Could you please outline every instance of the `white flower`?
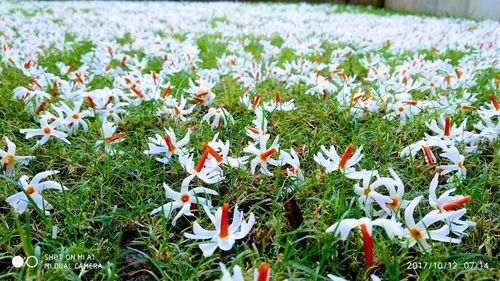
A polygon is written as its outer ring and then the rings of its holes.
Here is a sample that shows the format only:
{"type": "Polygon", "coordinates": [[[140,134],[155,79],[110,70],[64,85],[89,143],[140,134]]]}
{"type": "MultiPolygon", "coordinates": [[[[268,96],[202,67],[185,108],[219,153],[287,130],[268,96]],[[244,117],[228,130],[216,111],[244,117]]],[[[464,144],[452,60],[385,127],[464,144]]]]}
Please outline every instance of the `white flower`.
{"type": "Polygon", "coordinates": [[[210,108],[208,112],[208,113],[203,116],[202,120],[207,122],[210,123],[212,128],[219,128],[221,124],[221,121],[223,121],[223,127],[226,127],[228,123],[232,123],[234,121],[232,117],[226,109],[222,108],[210,108]]]}
{"type": "Polygon", "coordinates": [[[331,146],[328,151],[324,146],[320,146],[323,153],[319,152],[313,157],[315,161],[326,169],[325,173],[330,173],[339,169],[342,173],[347,174],[355,172],[355,168],[351,167],[358,163],[361,159],[363,155],[361,153],[363,147],[361,147],[352,155],[354,148],[354,144],[351,143],[340,158],[336,151],[334,146],[331,146]]]}
{"type": "Polygon", "coordinates": [[[275,166],[279,165],[279,162],[275,159],[272,158],[272,155],[276,153],[279,149],[278,138],[277,136],[269,148],[267,148],[267,142],[271,135],[264,135],[259,138],[258,142],[259,148],[256,147],[256,144],[250,144],[244,148],[244,152],[252,154],[256,156],[251,162],[251,173],[255,174],[256,165],[260,165],[260,172],[268,176],[274,176],[268,169],[268,164],[275,166]]]}
{"type": "Polygon", "coordinates": [[[59,139],[63,141],[68,144],[71,144],[66,138],[68,135],[55,129],[59,126],[64,124],[60,121],[55,121],[50,124],[47,123],[47,120],[43,118],[39,120],[41,129],[21,129],[19,133],[26,134],[26,140],[35,136],[43,136],[38,142],[37,140],[37,145],[43,145],[52,137],[59,139]]]}
{"type": "Polygon", "coordinates": [[[160,207],[153,210],[149,215],[154,215],[162,211],[163,211],[164,217],[168,219],[172,213],[173,210],[176,209],[181,208],[177,214],[172,221],[172,225],[176,226],[176,221],[183,215],[192,216],[191,209],[191,204],[199,204],[205,207],[211,207],[211,202],[205,198],[200,197],[201,194],[207,194],[218,195],[218,193],[214,190],[202,187],[197,187],[189,190],[189,181],[183,180],[180,192],[177,192],[171,189],[167,184],[163,183],[165,191],[166,197],[170,199],[174,200],[174,202],[169,202],[160,207]]]}
{"type": "Polygon", "coordinates": [[[164,157],[156,157],[155,159],[160,162],[166,164],[170,161],[170,159],[174,154],[179,156],[185,154],[182,149],[186,146],[189,141],[191,131],[189,128],[184,138],[179,141],[176,140],[175,134],[171,128],[165,129],[166,136],[162,137],[156,133],[155,138],[149,138],[149,142],[148,144],[149,150],[144,151],[144,154],[151,155],[158,155],[164,157]]]}
{"type": "Polygon", "coordinates": [[[88,125],[83,118],[91,116],[93,114],[88,110],[80,110],[83,103],[83,99],[74,103],[74,108],[72,109],[66,104],[63,102],[61,102],[59,108],[66,114],[65,123],[70,129],[70,131],[76,131],[81,125],[85,133],[88,129],[88,125]]]}
{"type": "Polygon", "coordinates": [[[22,165],[26,165],[32,160],[36,158],[33,156],[17,156],[16,153],[16,145],[12,142],[6,137],[4,137],[4,141],[6,142],[8,150],[6,151],[0,149],[0,153],[2,168],[4,171],[6,176],[12,176],[15,163],[18,163],[22,165]]]}
{"type": "Polygon", "coordinates": [[[407,228],[403,230],[403,237],[407,239],[402,244],[407,247],[411,247],[418,244],[421,249],[425,251],[431,250],[427,240],[430,239],[445,242],[456,243],[460,243],[459,239],[452,238],[448,236],[450,231],[449,227],[446,225],[439,229],[435,230],[429,230],[428,228],[436,222],[442,221],[451,216],[454,212],[441,213],[437,210],[434,210],[424,216],[420,222],[415,223],[413,216],[415,210],[422,197],[420,196],[411,201],[405,211],[405,220],[407,228]]]}
{"type": "Polygon", "coordinates": [[[116,153],[123,153],[120,151],[118,151],[113,148],[112,145],[120,142],[123,141],[123,137],[125,137],[125,133],[121,133],[115,134],[116,128],[111,122],[105,121],[102,125],[102,131],[103,139],[101,140],[96,141],[95,145],[96,149],[98,149],[103,145],[104,145],[104,149],[107,154],[113,155],[116,153]]]}
{"type": "Polygon", "coordinates": [[[209,242],[200,244],[199,246],[202,251],[204,256],[207,257],[211,256],[217,248],[219,248],[224,251],[230,250],[234,245],[235,241],[243,238],[247,236],[255,222],[255,218],[252,212],[247,221],[243,221],[243,212],[238,210],[236,205],[231,225],[229,225],[229,204],[224,202],[223,207],[217,209],[216,213],[212,214],[209,208],[204,205],[204,209],[211,221],[215,227],[215,230],[206,230],[201,227],[198,222],[194,222],[193,229],[194,234],[186,233],[184,234],[186,238],[198,240],[210,240],[209,242]]]}
{"type": "Polygon", "coordinates": [[[241,269],[238,265],[235,265],[233,268],[233,274],[231,274],[224,264],[220,263],[219,263],[221,271],[223,275],[222,278],[218,281],[244,281],[244,278],[241,269]]]}
{"type": "MultiPolygon", "coordinates": [[[[464,165],[464,161],[465,157],[459,153],[458,149],[454,146],[453,146],[449,148],[443,153],[439,155],[445,158],[446,158],[452,162],[453,162],[453,164],[447,165],[440,165],[438,168],[439,174],[443,175],[447,174],[456,170],[455,175],[458,179],[465,178],[467,170],[466,169],[464,165]]],[[[450,177],[447,181],[451,181],[454,178],[450,177]]]]}
{"type": "Polygon", "coordinates": [[[7,198],[6,201],[14,208],[16,212],[20,214],[27,210],[28,204],[32,204],[28,196],[30,196],[33,201],[37,206],[37,207],[45,212],[45,214],[49,214],[49,210],[53,209],[53,206],[48,203],[41,195],[40,192],[46,189],[67,190],[67,188],[58,183],[53,181],[49,181],[41,182],[40,181],[49,176],[59,173],[59,171],[47,171],[45,172],[39,173],[33,177],[33,179],[28,183],[28,176],[22,175],[19,181],[19,185],[23,188],[23,191],[15,194],[7,198]]]}

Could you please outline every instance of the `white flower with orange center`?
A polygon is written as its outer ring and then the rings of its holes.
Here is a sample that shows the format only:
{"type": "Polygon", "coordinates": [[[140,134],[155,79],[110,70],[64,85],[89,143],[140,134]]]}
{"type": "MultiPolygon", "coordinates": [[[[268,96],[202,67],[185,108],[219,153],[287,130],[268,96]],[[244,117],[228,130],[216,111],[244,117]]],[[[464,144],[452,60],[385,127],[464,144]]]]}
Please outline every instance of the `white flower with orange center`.
{"type": "Polygon", "coordinates": [[[8,203],[14,208],[16,212],[20,214],[24,212],[27,208],[29,204],[35,203],[38,208],[45,212],[45,214],[49,214],[49,210],[53,209],[53,206],[46,201],[41,195],[40,192],[47,189],[64,190],[68,189],[55,181],[50,181],[40,182],[45,178],[52,175],[59,173],[59,171],[47,171],[45,172],[39,173],[33,177],[33,179],[28,183],[29,177],[24,175],[20,177],[19,184],[23,190],[7,198],[6,201],[8,203]]]}
{"type": "Polygon", "coordinates": [[[212,213],[208,207],[204,206],[204,209],[214,226],[216,230],[207,230],[203,228],[195,221],[193,225],[193,230],[194,234],[186,233],[184,234],[186,238],[197,240],[210,240],[209,242],[200,244],[199,247],[203,252],[203,256],[208,257],[213,255],[214,251],[218,248],[224,251],[229,251],[234,245],[235,241],[243,238],[248,235],[248,234],[255,223],[255,218],[252,212],[246,222],[243,218],[243,212],[238,210],[236,205],[233,212],[233,218],[231,224],[229,224],[229,204],[224,202],[223,207],[218,208],[215,214],[212,213]]]}
{"type": "Polygon", "coordinates": [[[205,207],[211,207],[211,202],[207,199],[200,196],[209,194],[214,195],[218,195],[217,191],[203,187],[197,187],[189,190],[189,181],[184,180],[182,184],[180,192],[175,191],[170,188],[167,184],[163,183],[165,191],[166,197],[173,200],[173,202],[169,202],[160,207],[153,210],[149,215],[154,215],[162,211],[166,219],[169,219],[173,211],[180,208],[179,212],[177,214],[172,221],[172,225],[176,225],[177,220],[184,215],[188,216],[192,216],[191,210],[192,204],[199,204],[205,207]]]}
{"type": "Polygon", "coordinates": [[[22,165],[26,165],[32,160],[36,158],[33,156],[16,156],[16,145],[12,142],[6,137],[4,137],[4,141],[6,142],[7,146],[7,151],[5,151],[0,149],[1,168],[4,172],[6,176],[12,176],[15,163],[18,163],[22,165]]]}
{"type": "Polygon", "coordinates": [[[164,157],[156,157],[155,159],[160,162],[166,164],[169,162],[173,154],[179,156],[185,154],[185,151],[182,149],[188,144],[191,131],[190,128],[182,140],[177,141],[174,131],[170,128],[167,129],[165,129],[165,134],[163,137],[158,134],[155,135],[155,138],[149,138],[148,150],[144,151],[144,154],[149,155],[158,155],[164,157]]]}
{"type": "Polygon", "coordinates": [[[385,177],[381,178],[376,181],[372,184],[372,188],[375,189],[382,185],[388,189],[388,195],[382,194],[376,191],[372,191],[370,195],[378,205],[382,208],[384,212],[379,216],[382,218],[391,217],[392,219],[399,220],[400,218],[400,210],[404,209],[408,206],[409,202],[408,200],[404,200],[405,191],[403,182],[392,168],[388,170],[393,178],[385,177]]]}
{"type": "Polygon", "coordinates": [[[39,120],[41,128],[39,129],[20,129],[20,133],[27,135],[25,136],[26,140],[35,136],[43,136],[38,142],[37,140],[37,145],[42,145],[46,143],[50,138],[55,138],[59,139],[68,144],[71,144],[66,138],[68,135],[60,131],[56,130],[56,128],[62,125],[66,125],[62,121],[56,120],[49,125],[46,119],[43,118],[39,120]]]}
{"type": "Polygon", "coordinates": [[[210,123],[211,127],[214,128],[219,128],[222,123],[223,127],[227,127],[228,123],[233,123],[234,121],[233,117],[230,114],[226,109],[221,107],[222,108],[210,108],[208,112],[208,113],[203,116],[202,120],[207,122],[210,123]]]}
{"type": "Polygon", "coordinates": [[[358,148],[354,154],[353,153],[355,145],[351,143],[344,152],[340,158],[333,145],[328,151],[324,146],[320,146],[322,151],[317,153],[314,157],[315,161],[326,169],[325,172],[328,173],[339,170],[344,174],[349,175],[347,174],[355,172],[355,168],[352,167],[357,164],[362,158],[363,155],[361,153],[363,147],[358,148]]]}
{"type": "Polygon", "coordinates": [[[104,122],[106,120],[110,117],[112,118],[114,122],[117,122],[121,120],[120,114],[122,114],[128,112],[122,107],[125,107],[129,105],[129,103],[122,102],[118,102],[116,103],[111,103],[107,104],[105,109],[97,110],[100,120],[104,122]]]}
{"type": "MultiPolygon", "coordinates": [[[[443,153],[439,155],[448,160],[454,164],[446,165],[441,165],[436,168],[440,175],[444,175],[455,171],[455,175],[458,179],[465,178],[467,171],[464,164],[465,157],[459,153],[458,149],[454,146],[449,148],[443,153]]],[[[450,177],[447,181],[452,181],[454,177],[450,177]]]]}
{"type": "Polygon", "coordinates": [[[411,201],[405,211],[404,218],[405,216],[406,227],[403,231],[403,237],[407,239],[401,244],[407,247],[411,247],[417,244],[422,250],[427,252],[430,250],[430,246],[427,241],[429,239],[437,241],[453,243],[460,243],[459,239],[449,237],[450,229],[448,225],[445,225],[439,229],[433,230],[428,229],[437,222],[443,221],[453,215],[453,212],[442,213],[438,210],[434,210],[424,216],[420,222],[415,223],[413,215],[415,209],[423,196],[419,196],[411,201]]]}
{"type": "Polygon", "coordinates": [[[158,116],[162,116],[163,114],[167,114],[170,118],[175,120],[185,122],[189,120],[186,116],[192,113],[195,107],[194,105],[188,108],[184,108],[187,106],[187,101],[182,95],[179,103],[174,99],[167,99],[165,100],[165,104],[157,113],[158,116]]]}
{"type": "MultiPolygon", "coordinates": [[[[85,110],[81,111],[81,107],[84,100],[74,101],[74,107],[72,110],[65,102],[61,102],[59,107],[66,115],[65,122],[69,128],[69,131],[76,131],[81,125],[85,133],[88,129],[88,126],[86,122],[83,118],[89,117],[93,115],[89,110],[85,110]]],[[[55,107],[57,106],[52,106],[55,107]]]]}
{"type": "Polygon", "coordinates": [[[244,152],[249,153],[255,155],[255,158],[250,162],[251,166],[251,173],[255,174],[256,165],[260,165],[260,172],[265,175],[270,176],[274,175],[268,169],[268,165],[278,166],[281,162],[271,157],[278,152],[279,148],[278,140],[279,136],[275,138],[275,139],[269,148],[267,146],[267,142],[271,136],[267,134],[262,136],[258,139],[258,143],[254,144],[252,143],[244,148],[244,152]],[[258,145],[259,147],[255,146],[258,145]]]}

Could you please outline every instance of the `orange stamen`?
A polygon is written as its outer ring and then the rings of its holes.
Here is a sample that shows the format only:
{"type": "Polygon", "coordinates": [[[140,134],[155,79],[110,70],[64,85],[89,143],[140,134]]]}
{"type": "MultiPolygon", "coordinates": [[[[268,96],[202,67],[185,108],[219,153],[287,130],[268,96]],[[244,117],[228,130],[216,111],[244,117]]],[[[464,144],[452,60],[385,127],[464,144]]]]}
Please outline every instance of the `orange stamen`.
{"type": "Polygon", "coordinates": [[[44,100],[37,108],[36,112],[35,113],[37,116],[42,110],[43,112],[43,110],[46,105],[48,103],[44,100]]]}
{"type": "Polygon", "coordinates": [[[469,195],[466,196],[462,198],[458,199],[457,199],[443,205],[443,209],[447,211],[450,211],[458,208],[462,206],[471,200],[471,196],[469,195]]]}
{"type": "Polygon", "coordinates": [[[30,82],[34,84],[39,88],[41,89],[43,88],[36,79],[32,78],[30,78],[30,82]]]}
{"type": "Polygon", "coordinates": [[[155,85],[156,87],[157,83],[157,77],[155,72],[153,70],[152,74],[152,78],[155,85]]]}
{"type": "Polygon", "coordinates": [[[224,203],[223,205],[221,217],[221,222],[219,236],[221,238],[225,238],[229,236],[229,225],[228,221],[229,213],[229,205],[228,203],[224,203]]]}
{"type": "Polygon", "coordinates": [[[409,101],[403,101],[402,103],[410,105],[417,105],[418,103],[418,101],[411,100],[409,101]]]}
{"type": "Polygon", "coordinates": [[[248,130],[255,134],[260,134],[260,131],[257,129],[250,127],[246,127],[246,130],[248,130]]]}
{"type": "Polygon", "coordinates": [[[77,65],[73,63],[73,64],[70,65],[66,73],[66,75],[72,72],[73,70],[76,66],[77,65]]]}
{"type": "Polygon", "coordinates": [[[108,46],[107,49],[108,52],[111,57],[113,57],[113,52],[112,48],[108,46]]]}
{"type": "Polygon", "coordinates": [[[5,169],[9,166],[14,162],[14,156],[10,155],[7,155],[6,157],[5,155],[3,167],[5,169]]]}
{"type": "Polygon", "coordinates": [[[461,105],[461,109],[464,110],[477,110],[477,107],[468,105],[461,105]]]}
{"type": "Polygon", "coordinates": [[[278,90],[275,95],[275,101],[277,105],[280,104],[280,93],[278,90]]]}
{"type": "Polygon", "coordinates": [[[89,101],[91,108],[95,108],[96,105],[95,104],[93,100],[90,96],[87,96],[87,100],[89,101]]]}
{"type": "Polygon", "coordinates": [[[345,151],[341,158],[339,165],[339,166],[343,171],[345,168],[346,163],[351,156],[354,149],[354,145],[352,142],[345,151]]]}
{"type": "Polygon", "coordinates": [[[76,79],[75,77],[76,82],[83,84],[84,84],[84,82],[80,74],[76,72],[75,73],[76,79]]]}
{"type": "Polygon", "coordinates": [[[451,76],[450,75],[446,75],[444,79],[448,86],[450,86],[451,82],[451,76]]]}

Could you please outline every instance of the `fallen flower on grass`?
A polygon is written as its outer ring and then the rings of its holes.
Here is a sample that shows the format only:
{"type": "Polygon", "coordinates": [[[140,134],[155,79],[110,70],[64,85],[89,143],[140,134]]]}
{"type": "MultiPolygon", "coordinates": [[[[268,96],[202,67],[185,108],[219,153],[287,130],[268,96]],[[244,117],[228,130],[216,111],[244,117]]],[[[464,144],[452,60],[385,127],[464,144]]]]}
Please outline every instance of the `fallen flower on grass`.
{"type": "Polygon", "coordinates": [[[446,225],[439,229],[435,230],[429,230],[428,228],[435,223],[444,220],[454,214],[452,212],[442,213],[437,210],[432,211],[423,217],[421,221],[417,223],[415,223],[413,216],[415,209],[423,196],[419,196],[411,201],[405,211],[405,217],[406,227],[403,231],[402,237],[407,239],[402,244],[407,247],[411,247],[417,244],[423,251],[427,252],[430,250],[430,246],[427,241],[429,239],[437,241],[455,243],[460,243],[459,239],[452,238],[448,236],[450,231],[448,226],[446,225]]]}
{"type": "Polygon", "coordinates": [[[383,219],[370,220],[369,218],[362,218],[358,219],[345,219],[339,222],[332,225],[326,231],[327,233],[332,232],[336,235],[340,235],[342,240],[346,240],[348,235],[353,228],[359,227],[363,238],[363,243],[365,254],[365,260],[367,268],[373,266],[373,245],[372,232],[373,226],[380,226],[386,231],[387,235],[391,238],[396,236],[400,237],[402,235],[401,228],[401,224],[394,221],[393,220],[383,219]]]}
{"type": "Polygon", "coordinates": [[[28,183],[29,176],[24,175],[20,177],[19,184],[23,190],[7,198],[6,201],[14,208],[16,212],[20,214],[26,211],[29,204],[35,203],[38,208],[45,212],[46,215],[50,214],[49,210],[53,209],[53,206],[46,201],[41,195],[40,192],[47,189],[64,190],[68,189],[55,181],[51,181],[39,182],[49,176],[59,173],[59,171],[47,171],[45,172],[39,173],[33,177],[33,179],[28,183]],[[32,200],[31,202],[28,198],[29,195],[32,200]]]}
{"type": "Polygon", "coordinates": [[[215,230],[207,230],[203,228],[195,221],[193,225],[193,230],[194,234],[186,233],[184,234],[187,239],[204,240],[210,239],[209,242],[200,244],[199,247],[203,252],[203,256],[208,257],[213,255],[214,251],[218,248],[224,251],[230,250],[234,246],[235,241],[243,238],[248,235],[248,234],[255,223],[255,218],[252,212],[247,221],[243,221],[243,212],[238,210],[236,205],[233,213],[233,217],[231,225],[229,225],[229,204],[224,202],[223,207],[218,208],[214,215],[207,206],[203,206],[206,213],[215,227],[215,230]]]}
{"type": "Polygon", "coordinates": [[[314,160],[319,164],[325,168],[325,172],[328,173],[339,170],[344,174],[347,175],[350,173],[355,172],[355,168],[352,167],[357,164],[362,158],[363,155],[361,153],[363,147],[358,148],[354,154],[352,154],[354,150],[354,144],[351,143],[347,148],[341,158],[337,153],[334,146],[331,146],[328,151],[324,146],[321,146],[321,151],[314,156],[314,160]]]}
{"type": "Polygon", "coordinates": [[[160,162],[166,164],[170,161],[170,159],[174,154],[180,156],[184,154],[183,149],[189,141],[191,131],[190,128],[182,140],[177,141],[175,134],[171,128],[165,129],[166,135],[162,137],[158,134],[155,135],[155,138],[149,138],[148,150],[144,151],[144,154],[149,155],[158,155],[164,157],[156,157],[155,159],[160,162]]]}
{"type": "Polygon", "coordinates": [[[251,143],[248,146],[244,148],[244,152],[255,155],[254,159],[250,161],[251,167],[251,171],[252,175],[255,174],[256,165],[260,165],[260,172],[265,175],[270,176],[274,175],[268,169],[268,164],[274,166],[279,165],[279,161],[271,157],[278,152],[279,148],[278,140],[279,136],[275,138],[275,139],[269,148],[267,148],[267,142],[271,136],[266,134],[262,136],[258,139],[256,144],[251,143]]]}
{"type": "Polygon", "coordinates": [[[125,133],[121,133],[115,134],[116,128],[117,127],[113,125],[113,123],[105,121],[102,125],[102,131],[103,139],[101,140],[96,141],[95,146],[97,150],[102,146],[104,145],[104,149],[105,153],[110,154],[111,156],[117,153],[120,154],[123,152],[119,151],[112,147],[112,145],[120,142],[123,141],[123,137],[125,137],[125,133]]]}
{"type": "Polygon", "coordinates": [[[59,139],[68,144],[71,144],[66,138],[68,135],[55,129],[64,123],[61,121],[56,121],[49,124],[46,119],[39,119],[41,129],[20,129],[20,133],[27,135],[25,136],[26,140],[35,136],[42,136],[41,140],[38,140],[36,145],[43,145],[52,137],[59,139]]]}
{"type": "Polygon", "coordinates": [[[197,187],[189,190],[189,181],[183,180],[180,192],[175,191],[170,188],[167,184],[163,183],[163,186],[165,190],[165,194],[168,199],[174,200],[174,202],[169,202],[160,207],[153,210],[149,215],[154,215],[162,211],[167,220],[171,215],[173,210],[181,208],[173,220],[171,224],[175,226],[178,219],[183,215],[192,216],[191,209],[191,204],[199,204],[205,207],[211,207],[211,202],[205,198],[200,197],[200,195],[205,194],[219,195],[216,191],[203,187],[197,187]]]}
{"type": "Polygon", "coordinates": [[[4,137],[4,141],[6,142],[7,146],[7,151],[1,150],[0,148],[0,153],[2,168],[6,176],[12,176],[13,174],[13,170],[15,163],[18,163],[22,165],[26,165],[32,160],[36,158],[33,156],[17,156],[16,153],[16,145],[12,142],[6,137],[4,137]]]}

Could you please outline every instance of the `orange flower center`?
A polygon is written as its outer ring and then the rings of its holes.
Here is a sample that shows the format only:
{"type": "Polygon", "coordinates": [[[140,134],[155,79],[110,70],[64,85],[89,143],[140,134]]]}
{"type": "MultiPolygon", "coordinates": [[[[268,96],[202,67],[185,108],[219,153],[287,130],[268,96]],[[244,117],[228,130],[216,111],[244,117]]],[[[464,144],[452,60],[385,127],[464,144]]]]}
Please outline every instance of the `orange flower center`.
{"type": "Polygon", "coordinates": [[[47,127],[46,126],[43,130],[43,133],[47,135],[49,135],[51,132],[51,128],[47,127]]]}
{"type": "Polygon", "coordinates": [[[14,159],[14,156],[12,155],[6,155],[4,158],[4,166],[5,168],[13,163],[14,159]]]}
{"type": "Polygon", "coordinates": [[[76,120],[80,118],[78,114],[77,115],[76,113],[72,115],[72,117],[75,121],[76,120]]]}
{"type": "Polygon", "coordinates": [[[180,197],[180,201],[184,204],[190,201],[190,195],[188,194],[184,194],[180,197]]]}
{"type": "Polygon", "coordinates": [[[422,237],[422,233],[418,228],[414,227],[413,227],[411,228],[410,229],[410,233],[411,237],[413,237],[415,239],[421,239],[422,237]]]}
{"type": "Polygon", "coordinates": [[[32,186],[28,186],[25,191],[26,191],[27,194],[31,196],[36,192],[35,188],[32,186]]]}
{"type": "Polygon", "coordinates": [[[363,190],[363,194],[364,196],[368,196],[368,195],[371,191],[370,187],[365,188],[363,190]]]}
{"type": "Polygon", "coordinates": [[[398,208],[399,206],[399,199],[396,197],[391,197],[392,201],[393,202],[386,204],[390,207],[394,209],[398,208]]]}

